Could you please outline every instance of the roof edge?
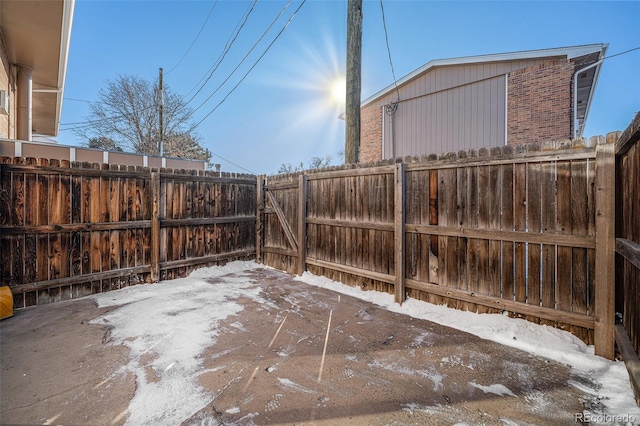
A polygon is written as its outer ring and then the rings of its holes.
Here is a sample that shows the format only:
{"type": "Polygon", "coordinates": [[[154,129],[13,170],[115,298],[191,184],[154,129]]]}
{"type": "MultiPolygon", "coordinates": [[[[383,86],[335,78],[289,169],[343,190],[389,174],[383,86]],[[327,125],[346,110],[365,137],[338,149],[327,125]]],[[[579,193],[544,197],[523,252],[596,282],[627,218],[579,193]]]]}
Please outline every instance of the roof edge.
{"type": "Polygon", "coordinates": [[[366,106],[371,103],[384,96],[396,88],[408,82],[432,68],[442,66],[472,64],[484,62],[491,62],[539,58],[559,56],[566,56],[570,59],[592,53],[599,52],[605,52],[608,44],[599,43],[595,44],[545,49],[492,54],[488,54],[472,56],[432,60],[376,93],[361,102],[361,108],[366,106]]]}
{"type": "MultiPolygon", "coordinates": [[[[585,129],[589,113],[592,103],[597,86],[604,59],[606,59],[606,52],[610,44],[606,43],[601,46],[601,52],[596,62],[600,62],[596,66],[595,74],[592,83],[583,119],[576,134],[577,137],[582,137],[585,129]]],[[[581,70],[576,70],[577,73],[581,70]]]]}
{"type": "Polygon", "coordinates": [[[54,132],[53,137],[58,136],[61,119],[62,109],[62,104],[64,96],[64,92],[66,81],[66,76],[70,46],[72,28],[75,4],[75,0],[63,0],[63,13],[61,33],[60,58],[59,63],[58,87],[56,105],[54,132]]]}

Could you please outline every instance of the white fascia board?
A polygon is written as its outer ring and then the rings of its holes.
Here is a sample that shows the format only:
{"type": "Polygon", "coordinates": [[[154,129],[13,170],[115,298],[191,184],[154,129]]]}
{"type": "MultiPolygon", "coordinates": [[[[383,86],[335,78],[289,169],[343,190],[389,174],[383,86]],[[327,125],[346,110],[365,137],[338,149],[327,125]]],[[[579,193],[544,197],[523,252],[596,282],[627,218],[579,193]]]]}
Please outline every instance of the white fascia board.
{"type": "Polygon", "coordinates": [[[70,45],[75,2],[75,0],[63,0],[63,12],[61,32],[61,36],[60,55],[58,73],[58,93],[56,103],[56,119],[54,134],[53,136],[58,136],[62,111],[62,104],[64,96],[64,92],[70,45]]]}
{"type": "Polygon", "coordinates": [[[361,102],[361,108],[384,96],[396,88],[408,82],[432,68],[442,66],[474,64],[485,62],[494,62],[516,60],[534,59],[538,58],[564,56],[570,59],[596,52],[604,51],[608,45],[597,44],[578,46],[514,52],[497,54],[492,54],[464,57],[433,60],[398,80],[396,84],[393,83],[361,102]]]}

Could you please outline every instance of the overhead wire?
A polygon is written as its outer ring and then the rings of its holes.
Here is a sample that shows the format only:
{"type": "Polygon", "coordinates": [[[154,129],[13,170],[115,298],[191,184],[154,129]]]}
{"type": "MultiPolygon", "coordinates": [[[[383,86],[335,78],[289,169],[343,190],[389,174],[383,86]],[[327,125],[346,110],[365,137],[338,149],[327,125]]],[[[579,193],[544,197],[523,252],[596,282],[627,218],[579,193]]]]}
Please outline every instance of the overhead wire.
{"type": "MultiPolygon", "coordinates": [[[[298,7],[290,17],[282,28],[260,56],[251,67],[225,97],[207,114],[188,131],[190,132],[194,130],[215,111],[219,108],[244,80],[266,54],[288,26],[300,10],[306,1],[307,0],[303,0],[298,7]]],[[[233,162],[219,155],[209,151],[213,155],[241,169],[253,174],[258,174],[233,162]]],[[[279,19],[281,14],[277,15],[279,19]]]]}
{"type": "Polygon", "coordinates": [[[390,48],[387,28],[384,9],[383,2],[384,1],[380,0],[380,5],[383,25],[385,37],[388,56],[394,82],[396,93],[397,98],[395,102],[391,102],[385,109],[386,113],[389,115],[395,114],[400,98],[399,90],[397,84],[397,80],[391,54],[390,48]]]}
{"type": "MultiPolygon", "coordinates": [[[[245,16],[251,9],[251,5],[252,4],[248,5],[246,10],[236,24],[234,28],[228,38],[223,49],[223,53],[227,47],[234,36],[236,32],[245,18],[245,16]]],[[[198,81],[183,97],[185,98],[197,88],[207,76],[208,73],[212,70],[215,65],[215,61],[213,66],[212,65],[198,81]]],[[[216,61],[220,60],[222,53],[221,53],[216,61]]]]}
{"type": "Polygon", "coordinates": [[[640,50],[640,46],[633,48],[619,53],[602,58],[602,60],[610,59],[614,57],[615,57],[632,52],[633,51],[640,50]]]}
{"type": "Polygon", "coordinates": [[[169,74],[179,66],[183,61],[191,50],[194,45],[200,36],[205,27],[209,20],[219,0],[215,0],[205,20],[196,36],[184,54],[175,66],[169,70],[164,74],[169,74]]]}
{"type": "Polygon", "coordinates": [[[189,100],[185,102],[185,105],[188,105],[204,88],[222,62],[233,45],[255,7],[258,1],[259,0],[254,0],[254,1],[247,13],[244,15],[244,19],[232,39],[230,43],[228,42],[222,54],[210,69],[210,71],[204,82],[196,92],[189,100]]]}
{"type": "Polygon", "coordinates": [[[89,103],[91,103],[91,101],[80,99],[75,98],[71,98],[65,97],[64,100],[73,101],[89,103]]]}
{"type": "Polygon", "coordinates": [[[258,64],[282,34],[300,10],[307,0],[303,0],[301,3],[279,32],[256,61],[238,82],[216,106],[211,110],[198,122],[188,131],[192,131],[196,128],[206,119],[222,105],[226,100],[237,88],[245,79],[258,64]]]}
{"type": "MultiPolygon", "coordinates": [[[[599,61],[603,61],[632,52],[638,50],[640,50],[640,46],[612,55],[601,58],[599,61]]],[[[574,67],[578,68],[585,64],[594,61],[586,59],[581,62],[574,65],[576,66],[574,67]]]]}
{"type": "Polygon", "coordinates": [[[235,166],[252,174],[256,175],[259,174],[255,172],[241,166],[221,156],[217,154],[212,152],[209,149],[209,153],[231,164],[235,166]]]}
{"type": "Polygon", "coordinates": [[[279,19],[290,5],[293,0],[289,0],[280,12],[249,50],[238,64],[218,87],[197,107],[192,111],[194,112],[198,110],[203,106],[215,95],[218,91],[235,73],[253,51],[263,39],[273,26],[279,19]]]}
{"type": "MultiPolygon", "coordinates": [[[[65,131],[70,130],[74,130],[91,127],[96,124],[109,121],[126,119],[133,115],[138,113],[147,111],[151,109],[155,109],[157,107],[155,106],[144,108],[135,112],[127,113],[123,113],[116,115],[95,120],[90,120],[77,122],[63,123],[60,124],[61,127],[68,126],[75,126],[62,129],[64,128],[59,129],[65,131]]],[[[85,101],[91,103],[90,101],[85,101]]]]}

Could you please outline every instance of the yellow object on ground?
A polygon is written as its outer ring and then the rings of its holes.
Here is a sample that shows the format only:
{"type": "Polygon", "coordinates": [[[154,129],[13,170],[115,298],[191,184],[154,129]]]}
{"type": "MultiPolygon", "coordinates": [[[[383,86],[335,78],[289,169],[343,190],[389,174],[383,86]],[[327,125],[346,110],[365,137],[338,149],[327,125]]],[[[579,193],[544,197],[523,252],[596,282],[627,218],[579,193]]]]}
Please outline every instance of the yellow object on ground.
{"type": "Polygon", "coordinates": [[[13,316],[13,296],[11,290],[8,286],[0,287],[0,320],[13,316]]]}

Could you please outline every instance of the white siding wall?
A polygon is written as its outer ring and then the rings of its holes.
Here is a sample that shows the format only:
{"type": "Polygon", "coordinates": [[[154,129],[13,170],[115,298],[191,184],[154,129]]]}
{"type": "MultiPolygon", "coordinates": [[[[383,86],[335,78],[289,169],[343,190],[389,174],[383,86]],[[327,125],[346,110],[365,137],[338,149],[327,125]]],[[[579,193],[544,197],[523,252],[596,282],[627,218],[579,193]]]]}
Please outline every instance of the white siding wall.
{"type": "Polygon", "coordinates": [[[387,158],[455,151],[483,147],[490,147],[504,145],[505,139],[505,74],[422,96],[400,103],[394,116],[383,114],[384,124],[384,148],[383,157],[387,158]],[[391,143],[392,138],[396,143],[395,154],[391,143]]]}
{"type": "MultiPolygon", "coordinates": [[[[506,84],[506,74],[511,71],[530,67],[553,58],[436,67],[429,70],[399,88],[400,103],[391,123],[391,117],[383,113],[383,158],[456,151],[474,148],[499,146],[505,144],[506,84]],[[396,148],[394,154],[391,144],[391,130],[396,148]]],[[[398,93],[394,90],[364,108],[378,109],[398,99],[398,93]]]]}

